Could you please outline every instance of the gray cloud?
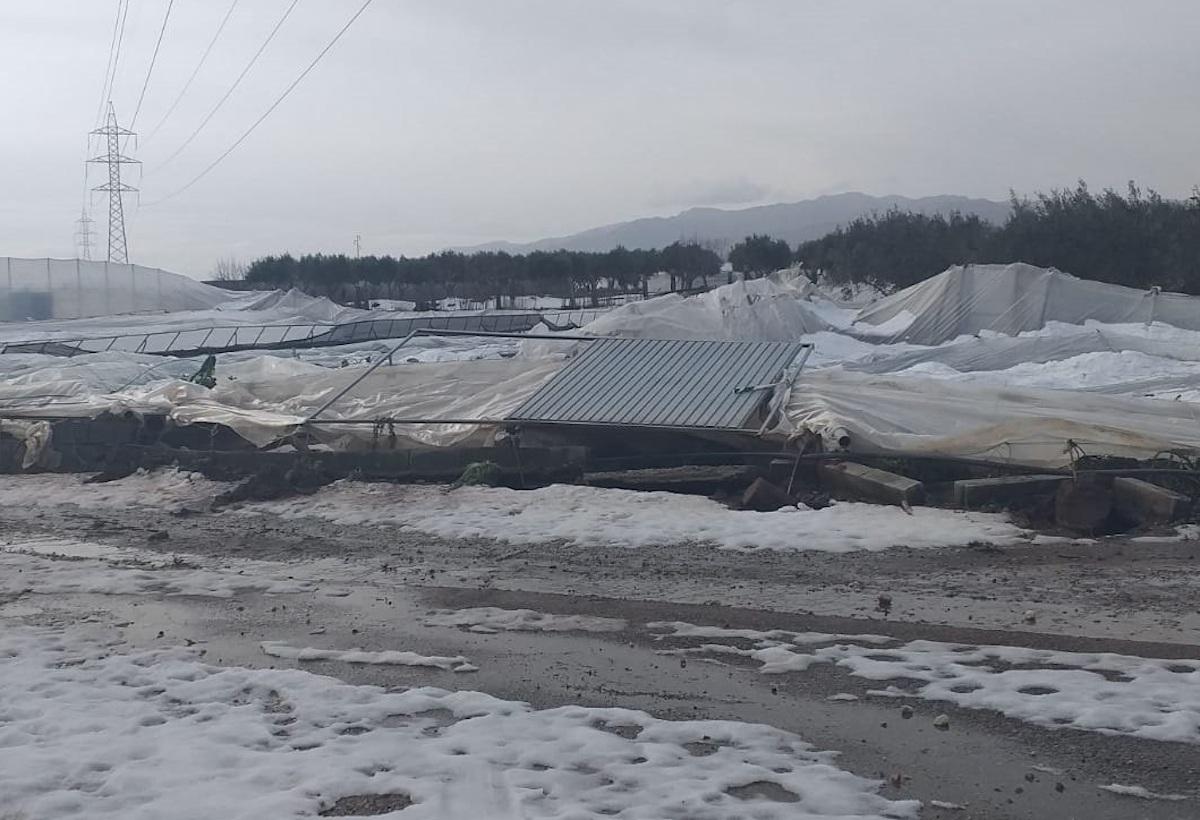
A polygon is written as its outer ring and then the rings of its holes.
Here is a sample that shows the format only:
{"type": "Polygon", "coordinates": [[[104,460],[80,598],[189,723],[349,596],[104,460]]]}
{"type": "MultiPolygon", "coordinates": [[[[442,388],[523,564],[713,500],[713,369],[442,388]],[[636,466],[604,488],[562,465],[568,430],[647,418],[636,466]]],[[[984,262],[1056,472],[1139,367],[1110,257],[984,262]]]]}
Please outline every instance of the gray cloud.
{"type": "MultiPolygon", "coordinates": [[[[377,0],[329,56],[232,156],[188,192],[155,206],[130,204],[130,246],[136,260],[204,276],[218,256],[349,249],[356,232],[372,252],[413,253],[495,239],[531,239],[695,205],[794,199],[839,190],[925,195],[943,193],[996,197],[1087,180],[1095,187],[1122,186],[1131,177],[1168,195],[1185,195],[1200,178],[1192,137],[1200,128],[1194,34],[1200,27],[1200,4],[1163,0],[1074,0],[979,3],[886,2],[834,3],[799,0],[377,0]]],[[[71,233],[82,202],[84,135],[93,125],[115,2],[61,0],[55,3],[3,4],[0,73],[13,80],[0,85],[6,127],[1,130],[0,254],[71,256],[71,233]]],[[[178,161],[141,179],[143,204],[160,198],[189,180],[237,137],[314,56],[356,5],[339,0],[304,0],[236,94],[178,161]]],[[[264,38],[288,0],[244,0],[185,102],[137,155],[151,168],[183,141],[264,38]]],[[[157,123],[190,71],[228,4],[212,1],[176,4],[138,129],[157,123]]],[[[126,119],[135,103],[167,0],[134,0],[113,100],[126,119]]]]}
{"type": "Polygon", "coordinates": [[[713,181],[699,180],[678,186],[669,192],[651,199],[648,203],[654,209],[710,206],[731,206],[756,204],[765,201],[773,192],[769,186],[743,179],[725,179],[713,181]]]}

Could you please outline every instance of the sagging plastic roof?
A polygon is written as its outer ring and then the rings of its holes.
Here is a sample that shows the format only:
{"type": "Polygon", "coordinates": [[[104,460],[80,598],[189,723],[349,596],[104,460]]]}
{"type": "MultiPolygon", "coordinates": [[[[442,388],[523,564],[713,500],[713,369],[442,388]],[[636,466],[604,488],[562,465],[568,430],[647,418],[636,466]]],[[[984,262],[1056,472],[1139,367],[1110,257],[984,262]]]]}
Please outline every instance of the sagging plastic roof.
{"type": "Polygon", "coordinates": [[[953,456],[1032,466],[1061,467],[1071,463],[1070,442],[1088,454],[1148,459],[1167,451],[1200,452],[1200,408],[1195,403],[1096,394],[1077,391],[1003,387],[998,385],[963,384],[906,374],[882,375],[848,372],[838,368],[801,375],[789,397],[786,413],[789,434],[811,431],[824,437],[832,450],[847,444],[850,451],[953,456]]]}
{"type": "Polygon", "coordinates": [[[885,298],[859,312],[855,323],[880,328],[884,340],[936,345],[965,334],[973,334],[984,330],[1011,335],[1041,328],[1052,321],[1078,325],[1088,321],[1108,323],[1161,322],[1182,328],[1200,329],[1200,297],[1149,290],[1145,291],[1078,278],[1057,270],[1020,263],[1005,265],[973,265],[952,267],[938,275],[885,298]]]}
{"type": "MultiPolygon", "coordinates": [[[[31,366],[21,375],[0,382],[0,414],[7,410],[15,417],[93,418],[105,413],[165,416],[177,424],[211,423],[228,427],[256,446],[265,446],[288,436],[329,399],[361,375],[361,367],[329,368],[284,357],[259,356],[228,364],[218,364],[216,387],[209,389],[187,381],[198,365],[193,361],[110,353],[66,359],[46,356],[25,356],[31,366]],[[124,385],[152,366],[158,370],[152,382],[124,385]]],[[[370,422],[381,418],[498,420],[508,415],[566,363],[560,357],[530,361],[500,359],[391,366],[375,370],[321,415],[321,421],[310,428],[317,439],[338,449],[368,449],[377,435],[370,422]],[[338,424],[347,418],[368,424],[338,424]]],[[[450,423],[442,424],[395,424],[387,428],[387,436],[396,435],[396,446],[444,446],[487,443],[495,432],[495,425],[450,423]]]]}
{"type": "Polygon", "coordinates": [[[708,340],[794,341],[803,335],[830,329],[829,325],[806,299],[812,289],[811,283],[801,275],[734,282],[695,296],[670,294],[616,308],[584,327],[584,332],[626,338],[708,340]]]}

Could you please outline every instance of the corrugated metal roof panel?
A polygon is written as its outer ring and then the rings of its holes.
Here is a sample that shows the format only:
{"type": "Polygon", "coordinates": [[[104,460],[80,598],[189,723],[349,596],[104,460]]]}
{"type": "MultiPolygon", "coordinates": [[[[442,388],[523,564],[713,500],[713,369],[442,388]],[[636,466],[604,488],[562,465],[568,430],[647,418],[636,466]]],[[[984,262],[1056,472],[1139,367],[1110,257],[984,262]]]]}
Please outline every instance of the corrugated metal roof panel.
{"type": "Polygon", "coordinates": [[[512,414],[509,420],[526,422],[722,429],[747,429],[769,391],[760,390],[738,393],[738,389],[775,383],[806,345],[798,342],[697,341],[629,339],[599,339],[588,343],[583,352],[512,414]]]}

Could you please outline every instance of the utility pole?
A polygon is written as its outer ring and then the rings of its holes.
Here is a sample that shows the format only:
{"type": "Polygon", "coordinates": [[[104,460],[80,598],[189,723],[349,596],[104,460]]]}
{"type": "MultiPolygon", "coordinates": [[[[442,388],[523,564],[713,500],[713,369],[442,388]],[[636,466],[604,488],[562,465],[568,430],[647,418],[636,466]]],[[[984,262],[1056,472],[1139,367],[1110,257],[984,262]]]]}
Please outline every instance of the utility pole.
{"type": "Polygon", "coordinates": [[[127,241],[124,220],[122,194],[128,192],[134,192],[138,190],[121,182],[121,164],[138,164],[139,161],[123,155],[120,149],[120,139],[134,137],[135,133],[118,125],[111,100],[108,105],[108,117],[104,126],[91,132],[92,135],[106,137],[106,153],[88,160],[88,162],[108,165],[108,183],[93,188],[94,191],[108,193],[109,215],[107,262],[128,263],[127,241]]]}
{"type": "Polygon", "coordinates": [[[81,211],[81,217],[76,223],[79,227],[75,234],[75,238],[79,257],[84,260],[91,260],[91,252],[93,231],[90,226],[95,222],[88,215],[85,207],[81,211]]]}
{"type": "Polygon", "coordinates": [[[361,234],[356,234],[354,240],[354,256],[356,259],[360,258],[361,250],[361,234]]]}

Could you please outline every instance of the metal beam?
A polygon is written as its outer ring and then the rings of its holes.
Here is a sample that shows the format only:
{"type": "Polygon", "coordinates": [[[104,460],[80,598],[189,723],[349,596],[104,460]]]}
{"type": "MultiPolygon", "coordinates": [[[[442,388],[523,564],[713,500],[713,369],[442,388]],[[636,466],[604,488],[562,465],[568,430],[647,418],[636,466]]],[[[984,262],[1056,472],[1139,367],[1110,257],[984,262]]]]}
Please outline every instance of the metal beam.
{"type": "Polygon", "coordinates": [[[311,423],[322,413],[347,394],[386,361],[391,359],[393,355],[415,337],[419,331],[413,330],[390,350],[386,357],[380,357],[366,370],[308,417],[301,425],[307,425],[311,423]]]}

